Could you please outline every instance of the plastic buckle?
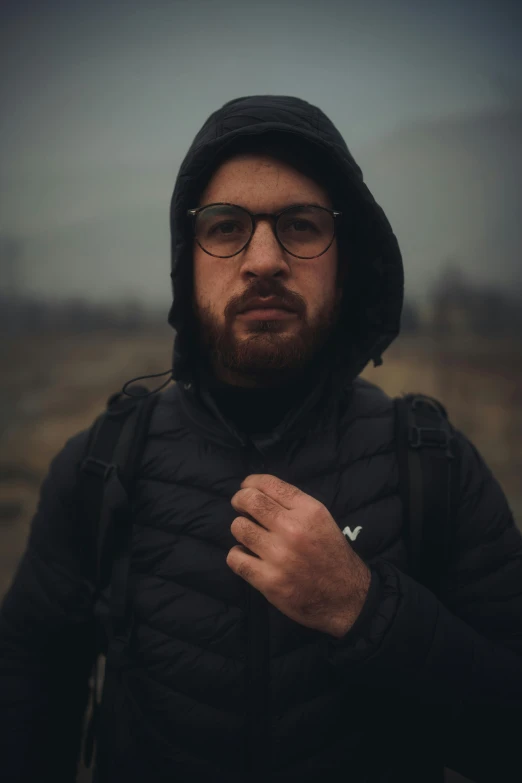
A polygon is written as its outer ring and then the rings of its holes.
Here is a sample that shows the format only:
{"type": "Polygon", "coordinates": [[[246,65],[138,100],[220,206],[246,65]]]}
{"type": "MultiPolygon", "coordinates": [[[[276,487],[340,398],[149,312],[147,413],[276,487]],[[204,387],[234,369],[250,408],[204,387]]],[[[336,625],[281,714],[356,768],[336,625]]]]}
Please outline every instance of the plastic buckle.
{"type": "Polygon", "coordinates": [[[409,429],[409,443],[412,448],[419,448],[423,446],[434,447],[446,450],[446,456],[450,459],[454,459],[456,456],[452,448],[454,436],[446,430],[442,430],[438,428],[429,428],[425,427],[411,426],[409,429]],[[436,433],[436,438],[430,437],[430,433],[436,433]]]}
{"type": "Polygon", "coordinates": [[[113,463],[109,464],[92,457],[87,457],[83,462],[81,466],[82,471],[93,474],[98,477],[101,477],[104,481],[108,478],[112,471],[116,467],[113,463]]]}
{"type": "Polygon", "coordinates": [[[448,433],[438,428],[419,427],[415,425],[410,427],[409,432],[410,445],[414,448],[418,448],[422,446],[430,446],[442,448],[449,448],[450,444],[450,438],[448,433]],[[437,437],[430,437],[430,433],[435,433],[437,437]]]}

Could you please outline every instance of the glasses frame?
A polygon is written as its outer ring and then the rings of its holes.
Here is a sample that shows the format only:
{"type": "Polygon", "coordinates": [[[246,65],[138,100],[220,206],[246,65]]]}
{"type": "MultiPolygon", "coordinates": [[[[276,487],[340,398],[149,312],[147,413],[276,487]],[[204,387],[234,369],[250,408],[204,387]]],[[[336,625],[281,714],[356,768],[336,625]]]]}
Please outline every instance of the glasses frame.
{"type": "Polygon", "coordinates": [[[251,241],[256,229],[259,218],[273,218],[273,232],[277,241],[284,251],[297,258],[304,259],[311,259],[320,257],[330,248],[336,236],[336,219],[343,214],[341,212],[315,204],[294,204],[276,213],[252,213],[247,209],[239,205],[227,202],[215,202],[201,207],[187,210],[187,216],[192,217],[194,229],[198,214],[206,208],[214,206],[232,206],[245,212],[250,216],[252,224],[251,234],[246,242],[239,250],[232,254],[225,256],[221,256],[210,252],[203,247],[199,241],[194,230],[195,240],[200,248],[207,254],[217,258],[231,258],[243,251],[251,241]],[[326,248],[320,253],[314,256],[300,256],[288,250],[279,238],[277,231],[278,222],[281,216],[290,211],[300,208],[308,208],[310,207],[321,209],[330,213],[334,219],[332,237],[326,248]]]}

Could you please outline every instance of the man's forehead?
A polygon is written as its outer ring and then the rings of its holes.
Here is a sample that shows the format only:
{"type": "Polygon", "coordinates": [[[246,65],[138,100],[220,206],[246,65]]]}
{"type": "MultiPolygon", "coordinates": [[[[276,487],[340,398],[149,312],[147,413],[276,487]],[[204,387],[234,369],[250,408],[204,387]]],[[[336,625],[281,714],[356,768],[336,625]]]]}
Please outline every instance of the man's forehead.
{"type": "Polygon", "coordinates": [[[278,170],[283,171],[289,175],[305,176],[299,170],[283,157],[259,152],[239,152],[232,155],[222,162],[218,163],[211,179],[220,178],[227,176],[239,175],[243,172],[257,169],[267,171],[273,171],[278,170]]]}
{"type": "Polygon", "coordinates": [[[316,203],[325,206],[331,206],[328,194],[322,185],[284,161],[266,155],[242,153],[225,161],[214,171],[201,195],[199,206],[216,201],[227,201],[241,205],[249,206],[240,202],[254,200],[270,201],[270,209],[277,209],[278,203],[281,209],[291,204],[316,203]]]}

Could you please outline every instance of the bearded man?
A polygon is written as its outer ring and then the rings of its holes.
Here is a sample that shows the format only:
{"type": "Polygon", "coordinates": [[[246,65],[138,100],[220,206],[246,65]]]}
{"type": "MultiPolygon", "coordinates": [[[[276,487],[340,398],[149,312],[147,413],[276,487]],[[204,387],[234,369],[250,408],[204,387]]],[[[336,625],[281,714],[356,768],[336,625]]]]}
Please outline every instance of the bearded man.
{"type": "MultiPolygon", "coordinates": [[[[410,574],[395,446],[393,399],[359,375],[371,359],[377,362],[399,332],[404,273],[397,240],[337,129],[321,110],[302,100],[283,96],[254,96],[230,101],[208,118],[181,165],[171,205],[173,303],[168,320],[176,331],[172,377],[177,383],[157,398],[125,522],[133,535],[127,596],[132,619],[128,635],[108,656],[97,741],[95,782],[110,783],[211,780],[215,783],[443,781],[445,765],[477,781],[519,779],[521,772],[515,748],[522,702],[522,539],[500,486],[469,439],[455,429],[460,462],[460,484],[448,570],[444,601],[410,574]]],[[[76,479],[89,434],[73,436],[51,465],[23,558],[0,615],[0,674],[2,678],[2,777],[3,783],[74,780],[97,622],[90,532],[77,514],[76,479]]]]}

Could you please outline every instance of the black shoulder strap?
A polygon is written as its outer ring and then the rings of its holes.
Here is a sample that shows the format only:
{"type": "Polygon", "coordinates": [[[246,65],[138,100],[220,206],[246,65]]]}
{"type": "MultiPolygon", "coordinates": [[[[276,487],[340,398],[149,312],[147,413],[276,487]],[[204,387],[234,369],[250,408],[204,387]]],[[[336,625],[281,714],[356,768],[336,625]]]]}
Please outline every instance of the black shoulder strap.
{"type": "Polygon", "coordinates": [[[459,478],[458,473],[459,463],[455,437],[444,407],[437,401],[428,396],[411,394],[395,399],[396,413],[396,438],[399,472],[399,482],[405,517],[406,539],[409,551],[411,575],[442,599],[446,586],[446,570],[449,562],[452,530],[456,507],[459,478]]]}
{"type": "Polygon", "coordinates": [[[146,441],[153,409],[158,400],[158,394],[149,395],[144,387],[133,386],[133,397],[124,397],[120,392],[109,398],[106,411],[99,416],[92,427],[78,477],[79,498],[84,522],[92,532],[93,549],[92,554],[96,577],[96,596],[110,583],[110,610],[104,630],[97,628],[96,648],[97,652],[93,670],[92,699],[92,713],[86,736],[84,751],[84,764],[89,767],[92,760],[99,708],[98,693],[100,677],[98,654],[105,651],[105,638],[113,646],[123,645],[127,628],[127,583],[129,571],[132,526],[129,511],[129,496],[146,441]]]}
{"type": "Polygon", "coordinates": [[[105,568],[110,557],[109,546],[113,532],[111,528],[115,509],[127,502],[125,497],[131,487],[132,479],[144,447],[153,408],[158,399],[156,395],[145,396],[146,388],[134,386],[134,392],[141,392],[142,396],[124,397],[120,393],[110,396],[106,410],[97,418],[91,430],[85,454],[79,470],[78,485],[82,517],[93,534],[96,571],[96,585],[98,589],[102,588],[107,575],[105,568]]]}

